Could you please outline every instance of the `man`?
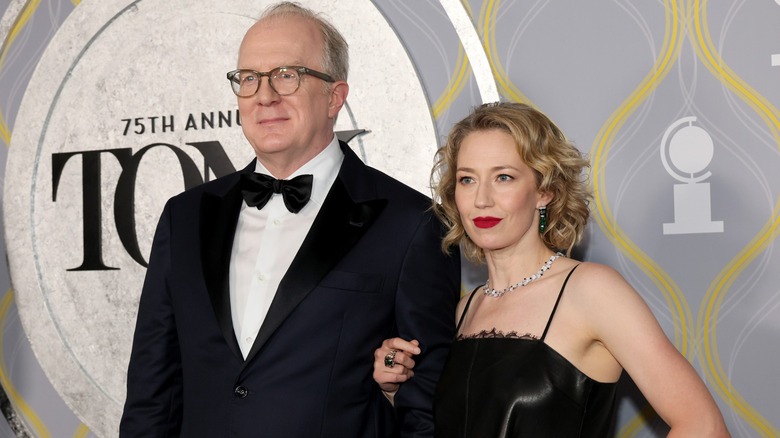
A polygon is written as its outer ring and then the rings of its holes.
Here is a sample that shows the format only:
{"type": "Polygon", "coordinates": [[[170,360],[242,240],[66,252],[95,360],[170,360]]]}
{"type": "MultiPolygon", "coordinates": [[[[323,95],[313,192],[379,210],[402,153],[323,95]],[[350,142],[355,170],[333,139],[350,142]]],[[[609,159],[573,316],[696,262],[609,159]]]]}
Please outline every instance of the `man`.
{"type": "Polygon", "coordinates": [[[246,34],[239,51],[238,70],[227,74],[238,100],[244,134],[258,157],[243,170],[177,195],[167,203],[158,225],[141,298],[128,375],[127,398],[119,435],[125,437],[331,437],[432,436],[432,395],[454,331],[454,309],[459,289],[460,267],[458,254],[447,257],[440,250],[441,227],[428,210],[429,199],[361,162],[347,145],[336,140],[332,126],[347,96],[347,45],[338,31],[314,13],[293,3],[273,5],[246,34]],[[373,350],[386,338],[395,336],[419,339],[422,353],[416,357],[415,378],[395,395],[395,414],[372,379],[373,350]],[[270,175],[283,181],[273,181],[259,174],[270,175]]]}

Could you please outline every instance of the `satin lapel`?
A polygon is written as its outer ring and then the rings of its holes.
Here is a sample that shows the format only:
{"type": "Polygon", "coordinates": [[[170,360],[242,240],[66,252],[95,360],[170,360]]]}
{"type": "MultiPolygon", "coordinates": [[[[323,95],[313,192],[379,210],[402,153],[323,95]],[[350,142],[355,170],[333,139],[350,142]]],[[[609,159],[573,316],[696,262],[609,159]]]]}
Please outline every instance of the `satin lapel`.
{"type": "Polygon", "coordinates": [[[232,246],[242,199],[238,184],[239,178],[235,177],[235,182],[224,195],[212,193],[204,193],[200,213],[200,234],[202,269],[207,288],[220,329],[230,349],[239,359],[243,360],[232,323],[228,277],[232,246]]]}
{"type": "Polygon", "coordinates": [[[341,179],[337,178],[302,245],[285,276],[282,280],[253,346],[248,355],[245,364],[249,362],[262,347],[273,333],[296,307],[317,285],[332,268],[355,244],[386,205],[386,200],[374,200],[356,203],[352,201],[341,179]]]}

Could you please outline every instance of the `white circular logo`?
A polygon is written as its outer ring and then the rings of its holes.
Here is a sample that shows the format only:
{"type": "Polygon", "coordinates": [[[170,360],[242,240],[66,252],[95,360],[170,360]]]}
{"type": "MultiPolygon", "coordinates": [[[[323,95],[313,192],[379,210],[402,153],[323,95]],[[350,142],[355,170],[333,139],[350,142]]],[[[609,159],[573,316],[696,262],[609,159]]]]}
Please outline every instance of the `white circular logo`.
{"type": "MultiPolygon", "coordinates": [[[[125,377],[140,290],[153,232],[164,201],[175,193],[247,165],[254,153],[242,135],[234,96],[224,75],[235,67],[240,39],[269,1],[107,0],[81,3],[61,26],[31,78],[15,124],[5,181],[5,220],[8,255],[21,319],[42,367],[67,404],[99,436],[115,436],[125,396],[125,377]]],[[[389,24],[370,2],[355,0],[332,2],[323,0],[303,2],[314,10],[323,11],[348,40],[351,54],[350,96],[336,127],[337,131],[367,130],[349,143],[365,162],[425,192],[437,138],[428,102],[410,59],[389,24]]]]}

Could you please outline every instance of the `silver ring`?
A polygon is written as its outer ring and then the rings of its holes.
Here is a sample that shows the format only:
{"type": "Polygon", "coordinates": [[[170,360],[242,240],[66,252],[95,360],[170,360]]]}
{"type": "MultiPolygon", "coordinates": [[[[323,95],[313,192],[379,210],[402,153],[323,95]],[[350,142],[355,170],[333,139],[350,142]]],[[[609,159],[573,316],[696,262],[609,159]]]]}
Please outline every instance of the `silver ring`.
{"type": "Polygon", "coordinates": [[[389,368],[393,368],[395,364],[395,363],[394,359],[397,352],[397,350],[392,350],[385,356],[384,361],[384,365],[389,368]]]}

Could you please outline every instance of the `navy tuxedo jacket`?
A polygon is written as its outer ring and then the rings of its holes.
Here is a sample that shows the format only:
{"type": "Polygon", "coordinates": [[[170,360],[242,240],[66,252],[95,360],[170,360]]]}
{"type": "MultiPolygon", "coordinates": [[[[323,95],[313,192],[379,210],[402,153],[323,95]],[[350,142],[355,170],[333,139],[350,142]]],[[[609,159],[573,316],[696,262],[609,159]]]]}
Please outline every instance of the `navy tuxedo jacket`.
{"type": "Polygon", "coordinates": [[[342,142],[345,158],[338,176],[310,230],[279,287],[248,357],[244,361],[234,334],[229,299],[228,276],[232,243],[242,198],[239,187],[240,172],[253,172],[254,162],[242,170],[173,196],[165,206],[157,228],[141,297],[127,380],[127,397],[120,428],[121,437],[335,437],[433,436],[432,403],[434,390],[454,333],[454,314],[460,288],[460,260],[457,253],[447,257],[440,251],[441,225],[429,212],[430,199],[365,164],[342,142]],[[393,411],[372,379],[373,352],[384,339],[394,336],[420,340],[422,353],[416,360],[415,376],[399,390],[393,411]]]}

